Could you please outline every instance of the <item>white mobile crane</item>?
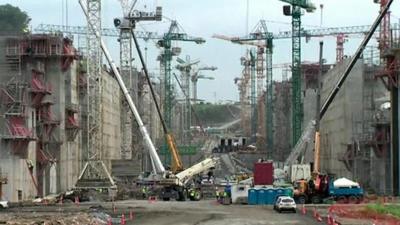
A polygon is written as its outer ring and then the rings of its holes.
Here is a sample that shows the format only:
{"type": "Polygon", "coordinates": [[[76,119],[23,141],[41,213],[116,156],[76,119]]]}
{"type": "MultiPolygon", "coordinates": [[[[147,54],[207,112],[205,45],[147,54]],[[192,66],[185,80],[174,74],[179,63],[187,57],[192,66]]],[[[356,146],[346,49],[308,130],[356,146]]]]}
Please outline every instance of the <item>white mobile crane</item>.
{"type": "MultiPolygon", "coordinates": [[[[154,174],[160,175],[160,183],[166,186],[170,190],[174,190],[178,193],[177,200],[185,200],[184,191],[189,181],[195,176],[214,168],[218,160],[213,158],[208,158],[193,166],[175,174],[170,171],[166,170],[161,161],[156,149],[135,105],[118,70],[116,65],[111,56],[103,40],[98,32],[93,28],[93,24],[89,23],[89,28],[100,40],[102,50],[116,78],[118,83],[139,126],[139,129],[145,141],[145,144],[149,151],[152,162],[154,174]]],[[[135,43],[144,69],[147,76],[147,68],[145,64],[140,50],[137,44],[137,40],[133,32],[132,32],[135,43]]],[[[82,1],[83,0],[79,0],[79,3],[87,19],[88,13],[86,8],[82,1]]],[[[167,133],[167,139],[171,140],[171,136],[167,133]]],[[[176,145],[172,138],[171,144],[176,145]]],[[[151,82],[149,82],[150,87],[152,91],[151,82]]],[[[176,150],[173,154],[178,152],[176,150]]]]}

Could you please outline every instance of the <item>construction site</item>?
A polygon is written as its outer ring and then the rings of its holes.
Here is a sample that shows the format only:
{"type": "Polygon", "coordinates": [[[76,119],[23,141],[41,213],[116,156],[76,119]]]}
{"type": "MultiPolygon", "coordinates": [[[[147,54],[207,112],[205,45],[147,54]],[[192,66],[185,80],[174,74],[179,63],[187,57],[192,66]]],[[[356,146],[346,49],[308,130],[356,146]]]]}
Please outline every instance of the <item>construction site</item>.
{"type": "MultiPolygon", "coordinates": [[[[91,224],[194,224],[198,225],[217,224],[386,224],[391,225],[400,224],[400,94],[398,77],[400,70],[400,25],[395,22],[399,3],[394,0],[356,1],[370,8],[357,16],[369,18],[370,25],[351,24],[332,26],[323,26],[324,12],[340,13],[340,4],[306,0],[275,0],[267,10],[262,3],[243,1],[239,9],[246,12],[246,33],[227,28],[212,34],[186,32],[183,27],[199,26],[177,19],[180,15],[175,3],[128,0],[61,0],[47,5],[43,2],[32,5],[10,0],[0,7],[0,224],[91,224]],[[52,14],[63,17],[61,23],[49,22],[52,14]],[[42,9],[56,7],[53,12],[37,14],[38,7],[42,9]],[[250,13],[257,7],[265,15],[259,18],[250,13]],[[280,17],[264,16],[273,11],[280,11],[280,17]],[[303,24],[302,19],[316,14],[315,18],[303,24]],[[281,213],[285,208],[296,213],[281,213]]],[[[204,4],[217,11],[225,3],[204,3],[193,4],[204,4]]],[[[196,10],[185,8],[195,15],[196,10]]]]}

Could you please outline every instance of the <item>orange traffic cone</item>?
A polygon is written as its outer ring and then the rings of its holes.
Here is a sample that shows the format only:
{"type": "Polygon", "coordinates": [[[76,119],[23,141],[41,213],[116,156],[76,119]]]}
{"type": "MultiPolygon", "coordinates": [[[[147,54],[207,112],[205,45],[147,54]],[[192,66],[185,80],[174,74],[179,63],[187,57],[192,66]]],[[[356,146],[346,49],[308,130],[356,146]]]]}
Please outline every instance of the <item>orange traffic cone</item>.
{"type": "Polygon", "coordinates": [[[316,215],[316,217],[317,221],[322,222],[322,218],[318,212],[316,215]]]}
{"type": "Polygon", "coordinates": [[[122,213],[121,220],[121,225],[125,225],[126,223],[125,215],[123,214],[122,213]]]}
{"type": "Polygon", "coordinates": [[[304,204],[303,203],[302,210],[302,214],[305,215],[306,213],[306,208],[304,204]]]}
{"type": "Polygon", "coordinates": [[[333,223],[333,219],[331,215],[330,216],[330,212],[327,216],[327,224],[330,225],[335,225],[333,223]]]}
{"type": "Polygon", "coordinates": [[[75,198],[75,204],[79,206],[79,197],[77,195],[75,198]]]}
{"type": "Polygon", "coordinates": [[[112,218],[110,216],[107,221],[107,225],[112,225],[112,218]]]}

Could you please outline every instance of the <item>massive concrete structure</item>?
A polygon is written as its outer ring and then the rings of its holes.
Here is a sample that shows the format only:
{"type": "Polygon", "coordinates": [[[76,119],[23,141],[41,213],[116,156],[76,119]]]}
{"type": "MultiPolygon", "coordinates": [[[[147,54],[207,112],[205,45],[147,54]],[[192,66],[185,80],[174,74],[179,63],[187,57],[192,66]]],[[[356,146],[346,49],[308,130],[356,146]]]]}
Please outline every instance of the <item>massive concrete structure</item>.
{"type": "MultiPolygon", "coordinates": [[[[321,133],[321,170],[326,173],[335,175],[337,177],[346,177],[351,178],[359,182],[366,188],[381,194],[390,194],[391,182],[389,152],[389,120],[388,113],[381,109],[380,106],[388,97],[388,93],[381,81],[374,79],[380,68],[376,65],[366,63],[362,58],[357,63],[340,91],[322,120],[320,129],[321,133]],[[373,179],[377,177],[387,177],[387,179],[373,179]]],[[[321,97],[322,102],[325,100],[344,70],[348,59],[342,63],[338,64],[326,73],[321,80],[322,84],[321,97]]],[[[308,124],[308,121],[315,118],[316,106],[316,94],[313,86],[304,89],[304,124],[308,124]]],[[[314,143],[310,143],[306,160],[312,161],[312,152],[314,143]]]]}
{"type": "MultiPolygon", "coordinates": [[[[87,81],[85,61],[74,47],[71,40],[60,35],[48,35],[34,34],[32,35],[8,36],[0,36],[0,111],[1,115],[0,120],[0,177],[4,184],[0,185],[0,197],[12,201],[20,201],[36,197],[68,190],[74,187],[87,157],[86,153],[82,151],[86,143],[83,139],[85,134],[83,129],[87,115],[87,81]]],[[[122,118],[127,115],[122,109],[122,98],[117,81],[107,69],[103,68],[102,94],[101,99],[102,147],[101,158],[112,173],[113,164],[121,161],[122,138],[121,133],[124,129],[122,118]]],[[[149,95],[148,86],[143,85],[142,94],[142,114],[152,136],[159,139],[161,135],[160,128],[155,110],[149,95]]],[[[141,171],[145,163],[144,156],[144,148],[132,149],[132,155],[139,153],[140,157],[136,157],[134,161],[141,171]]]]}

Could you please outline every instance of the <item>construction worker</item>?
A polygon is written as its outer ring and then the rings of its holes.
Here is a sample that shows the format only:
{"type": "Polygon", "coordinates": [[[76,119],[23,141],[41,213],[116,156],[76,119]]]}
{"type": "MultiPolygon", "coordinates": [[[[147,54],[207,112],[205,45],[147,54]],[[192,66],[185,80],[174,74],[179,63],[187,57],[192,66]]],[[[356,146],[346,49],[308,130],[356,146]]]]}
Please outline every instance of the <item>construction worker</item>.
{"type": "Polygon", "coordinates": [[[195,198],[195,190],[194,189],[190,189],[189,193],[191,201],[192,200],[196,199],[195,198]]]}
{"type": "Polygon", "coordinates": [[[143,186],[142,191],[142,195],[143,199],[146,199],[147,197],[147,187],[145,186],[143,186]]]}
{"type": "Polygon", "coordinates": [[[219,198],[219,193],[218,188],[215,193],[216,199],[218,202],[219,198]]]}

